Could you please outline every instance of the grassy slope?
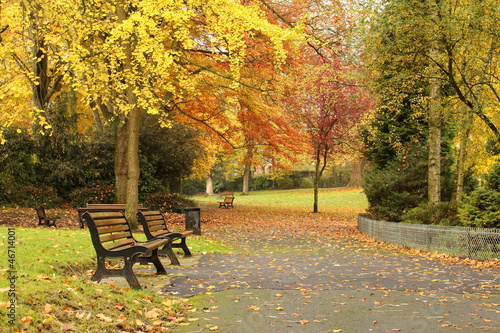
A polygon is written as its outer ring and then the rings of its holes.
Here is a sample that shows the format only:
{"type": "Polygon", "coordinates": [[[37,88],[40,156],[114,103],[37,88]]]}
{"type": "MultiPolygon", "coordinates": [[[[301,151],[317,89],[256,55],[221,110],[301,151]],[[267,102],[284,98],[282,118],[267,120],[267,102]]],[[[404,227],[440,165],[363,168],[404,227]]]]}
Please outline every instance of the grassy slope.
{"type": "MultiPolygon", "coordinates": [[[[14,326],[9,321],[10,285],[8,279],[8,228],[0,226],[0,272],[2,277],[0,281],[0,332],[22,331],[27,332],[38,332],[42,331],[59,332],[71,331],[86,332],[149,331],[161,332],[167,330],[171,323],[183,317],[183,300],[169,299],[156,295],[151,291],[138,291],[118,288],[104,283],[96,284],[89,280],[95,266],[95,253],[87,230],[65,230],[42,228],[15,228],[16,237],[14,266],[16,271],[15,293],[18,298],[15,313],[16,317],[14,326]]],[[[224,252],[229,250],[216,240],[211,240],[201,236],[194,236],[189,243],[194,253],[207,252],[224,252]]],[[[155,282],[161,284],[162,279],[155,282]]]]}

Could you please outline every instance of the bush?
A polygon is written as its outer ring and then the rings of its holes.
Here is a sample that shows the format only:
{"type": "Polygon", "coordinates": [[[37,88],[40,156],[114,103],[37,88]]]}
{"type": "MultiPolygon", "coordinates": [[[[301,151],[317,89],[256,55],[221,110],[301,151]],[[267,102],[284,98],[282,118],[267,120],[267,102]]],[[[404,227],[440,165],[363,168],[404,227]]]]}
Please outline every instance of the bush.
{"type": "Polygon", "coordinates": [[[206,184],[204,180],[194,179],[188,179],[184,181],[183,182],[182,186],[183,194],[190,195],[194,195],[200,193],[204,193],[206,190],[206,184]]]}
{"type": "Polygon", "coordinates": [[[26,207],[34,207],[42,205],[46,208],[53,208],[62,205],[63,201],[57,194],[54,188],[47,186],[33,187],[35,186],[20,186],[12,185],[5,187],[0,184],[0,189],[4,188],[4,193],[2,198],[5,204],[26,207]]]}
{"type": "Polygon", "coordinates": [[[389,162],[383,167],[368,168],[365,175],[363,185],[369,204],[367,212],[373,219],[385,220],[397,222],[402,220],[403,214],[425,202],[427,198],[427,173],[426,160],[418,152],[414,155],[409,155],[401,157],[397,160],[389,162]]]}
{"type": "Polygon", "coordinates": [[[88,203],[95,204],[109,204],[114,203],[115,194],[115,190],[113,186],[108,184],[103,184],[98,181],[87,187],[77,188],[70,193],[70,198],[72,206],[77,207],[81,207],[88,203]]]}
{"type": "Polygon", "coordinates": [[[292,189],[296,186],[294,186],[294,181],[292,178],[288,177],[281,177],[276,179],[277,188],[280,189],[292,189]]]}
{"type": "Polygon", "coordinates": [[[266,190],[270,188],[272,184],[271,180],[265,175],[260,175],[262,176],[253,177],[250,179],[249,186],[249,190],[252,191],[266,190]]]}
{"type": "Polygon", "coordinates": [[[496,228],[500,228],[500,192],[487,188],[483,188],[472,192],[470,196],[467,197],[462,205],[459,209],[459,215],[463,225],[473,227],[496,228]]]}
{"type": "Polygon", "coordinates": [[[302,177],[300,184],[300,188],[312,188],[314,187],[314,183],[313,182],[310,178],[304,177],[303,179],[302,177]]]}
{"type": "Polygon", "coordinates": [[[458,208],[456,202],[442,202],[437,204],[431,203],[426,203],[412,209],[408,212],[402,216],[403,222],[410,223],[427,224],[444,225],[455,226],[460,225],[460,220],[458,217],[458,208]]]}
{"type": "Polygon", "coordinates": [[[500,228],[500,164],[496,164],[486,177],[486,182],[485,186],[474,191],[467,197],[465,199],[462,205],[459,209],[459,215],[463,225],[465,226],[491,228],[500,228]]]}
{"type": "Polygon", "coordinates": [[[144,206],[148,207],[151,210],[159,210],[163,212],[181,212],[183,207],[195,207],[196,205],[195,201],[184,198],[177,194],[153,194],[144,202],[144,206]]]}

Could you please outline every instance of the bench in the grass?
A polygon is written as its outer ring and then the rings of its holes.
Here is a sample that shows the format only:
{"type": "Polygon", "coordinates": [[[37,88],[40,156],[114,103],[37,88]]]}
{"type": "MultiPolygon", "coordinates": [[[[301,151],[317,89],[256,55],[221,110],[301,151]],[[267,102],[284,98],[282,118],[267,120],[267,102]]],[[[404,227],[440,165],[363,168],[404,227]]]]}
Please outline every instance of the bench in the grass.
{"type": "MultiPolygon", "coordinates": [[[[78,208],[78,214],[80,222],[80,227],[84,229],[84,222],[83,224],[82,214],[88,211],[88,212],[92,213],[93,212],[120,212],[125,211],[127,205],[123,204],[88,204],[87,202],[86,207],[82,207],[78,208]]],[[[138,204],[137,211],[149,210],[141,204],[138,204]]]]}
{"type": "Polygon", "coordinates": [[[219,202],[219,208],[223,207],[228,208],[234,208],[233,204],[234,198],[234,196],[226,196],[222,202],[219,202]]]}
{"type": "Polygon", "coordinates": [[[180,264],[172,249],[173,248],[182,248],[185,256],[190,256],[192,255],[186,243],[186,237],[193,234],[195,230],[186,230],[179,232],[172,232],[168,229],[166,221],[163,215],[160,211],[139,211],[137,214],[137,218],[142,225],[146,236],[148,240],[160,238],[163,239],[170,239],[171,241],[164,246],[164,248],[159,251],[159,254],[165,254],[169,256],[172,265],[180,265],[180,264]],[[177,243],[173,242],[179,240],[181,241],[177,243]]]}
{"type": "Polygon", "coordinates": [[[118,212],[99,212],[93,213],[85,212],[81,218],[86,222],[91,235],[92,242],[97,255],[97,268],[91,280],[99,282],[104,277],[125,277],[131,288],[138,289],[142,289],[133,271],[132,267],[136,262],[145,263],[153,263],[156,268],[158,274],[167,274],[158,257],[158,249],[170,242],[170,239],[157,239],[145,242],[139,242],[135,240],[130,229],[130,225],[122,213],[118,212]],[[106,258],[121,258],[124,262],[124,267],[116,269],[106,267],[106,258]]]}
{"type": "Polygon", "coordinates": [[[58,216],[52,217],[48,217],[43,206],[39,206],[35,208],[38,218],[38,225],[56,226],[56,222],[61,218],[58,216]]]}

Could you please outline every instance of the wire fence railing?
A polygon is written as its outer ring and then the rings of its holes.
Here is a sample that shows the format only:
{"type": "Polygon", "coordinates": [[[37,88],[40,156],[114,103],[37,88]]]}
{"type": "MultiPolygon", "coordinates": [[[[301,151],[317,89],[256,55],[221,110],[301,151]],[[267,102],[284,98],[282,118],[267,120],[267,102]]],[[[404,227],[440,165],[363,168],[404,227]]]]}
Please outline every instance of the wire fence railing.
{"type": "Polygon", "coordinates": [[[396,245],[433,252],[437,252],[459,257],[482,260],[487,260],[500,259],[500,229],[493,228],[460,227],[401,223],[373,220],[360,213],[358,217],[358,229],[362,232],[378,240],[396,245]]]}

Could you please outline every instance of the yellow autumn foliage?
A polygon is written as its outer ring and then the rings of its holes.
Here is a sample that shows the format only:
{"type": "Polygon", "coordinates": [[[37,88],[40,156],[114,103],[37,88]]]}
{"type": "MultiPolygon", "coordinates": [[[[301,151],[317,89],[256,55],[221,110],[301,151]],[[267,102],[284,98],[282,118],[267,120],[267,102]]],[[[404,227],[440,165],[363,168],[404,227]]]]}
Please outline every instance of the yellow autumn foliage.
{"type": "Polygon", "coordinates": [[[3,126],[21,122],[29,123],[35,119],[44,126],[43,108],[33,112],[33,93],[42,83],[32,69],[43,60],[48,60],[49,89],[54,89],[48,98],[54,98],[61,89],[74,89],[78,94],[80,103],[89,105],[98,100],[102,103],[111,106],[115,114],[126,113],[134,106],[124,97],[127,87],[134,86],[135,103],[141,110],[153,114],[161,113],[175,103],[197,95],[200,83],[210,76],[219,76],[237,83],[247,52],[247,40],[255,35],[266,36],[274,51],[274,63],[277,67],[284,63],[286,56],[284,42],[303,39],[300,28],[284,28],[269,22],[264,13],[256,4],[243,5],[231,0],[135,0],[124,2],[128,17],[121,22],[117,18],[117,1],[42,0],[26,1],[6,0],[1,3],[0,27],[9,26],[1,35],[0,51],[2,83],[0,87],[0,99],[2,106],[0,121],[3,126]],[[122,66],[128,49],[131,53],[132,65],[130,70],[124,70],[122,66]],[[60,80],[57,87],[54,79],[60,76],[60,80]]]}

